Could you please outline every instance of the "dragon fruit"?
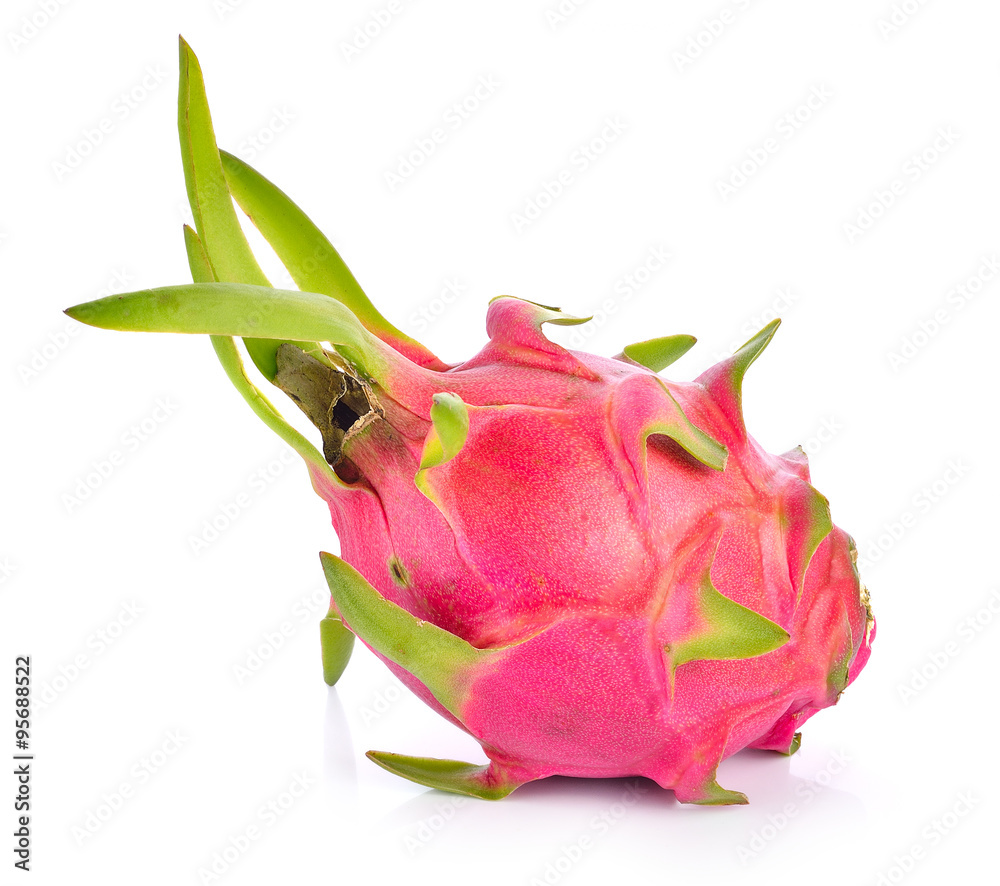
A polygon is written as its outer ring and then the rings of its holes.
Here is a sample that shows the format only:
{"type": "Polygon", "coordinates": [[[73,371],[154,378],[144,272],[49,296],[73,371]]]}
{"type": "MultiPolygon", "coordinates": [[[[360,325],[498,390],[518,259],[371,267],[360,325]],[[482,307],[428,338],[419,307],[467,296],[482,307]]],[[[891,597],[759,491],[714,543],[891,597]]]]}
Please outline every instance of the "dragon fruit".
{"type": "Polygon", "coordinates": [[[745,372],[773,337],[777,320],[692,382],[670,383],[657,374],[695,343],[681,334],[628,346],[614,359],[571,351],[546,338],[542,326],[585,322],[553,308],[506,296],[490,302],[486,322],[489,341],[480,353],[460,365],[448,366],[379,315],[327,239],[287,196],[245,163],[217,148],[198,62],[182,39],[179,123],[186,181],[197,230],[184,229],[194,283],[114,296],[69,309],[76,319],[103,328],[209,334],[230,379],[261,418],[304,457],[315,491],[328,502],[342,556],[320,555],[333,600],[320,629],[325,679],[332,685],[346,666],[356,634],[419,698],[480,741],[488,765],[369,752],[376,764],[423,785],[488,798],[500,798],[526,782],[556,774],[584,777],[647,776],[689,804],[744,804],[746,796],[716,783],[719,762],[745,746],[794,753],[804,721],[837,700],[867,662],[875,627],[850,536],[832,524],[828,502],[812,485],[803,450],[770,456],[746,433],[740,400],[745,372]],[[261,374],[291,398],[315,424],[322,439],[322,452],[286,422],[247,376],[234,337],[241,337],[261,374]],[[300,290],[272,289],[254,259],[236,217],[231,195],[275,249],[300,290]]]}

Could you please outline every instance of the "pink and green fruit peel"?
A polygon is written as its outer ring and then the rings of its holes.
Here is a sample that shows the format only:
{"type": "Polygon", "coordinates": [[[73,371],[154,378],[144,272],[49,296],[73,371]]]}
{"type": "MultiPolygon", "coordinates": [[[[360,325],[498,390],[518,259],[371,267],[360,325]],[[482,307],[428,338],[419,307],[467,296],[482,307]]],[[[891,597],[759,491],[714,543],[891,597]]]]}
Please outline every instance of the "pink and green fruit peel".
{"type": "Polygon", "coordinates": [[[487,312],[488,345],[465,363],[449,366],[382,318],[327,238],[287,196],[245,163],[217,148],[198,61],[182,39],[179,121],[185,178],[196,227],[183,232],[194,283],[113,296],[69,309],[71,317],[104,329],[209,334],[227,375],[254,411],[305,459],[314,490],[328,502],[342,556],[320,555],[333,599],[320,628],[324,677],[332,685],[344,671],[356,635],[419,697],[482,744],[486,765],[373,752],[368,757],[392,773],[439,789],[497,800],[527,781],[558,774],[585,777],[645,776],[674,791],[679,801],[715,805],[747,802],[743,794],[718,786],[715,771],[722,760],[746,746],[794,754],[806,719],[837,701],[867,661],[876,629],[850,537],[832,523],[828,501],[812,486],[803,450],[769,455],[746,433],[742,405],[744,375],[778,328],[777,320],[692,382],[670,382],[657,375],[692,347],[694,338],[680,334],[627,345],[614,359],[568,350],[546,338],[542,325],[586,323],[552,308],[505,296],[492,300],[487,312]],[[287,267],[299,290],[272,289],[249,249],[231,198],[244,210],[287,267]],[[259,390],[242,363],[237,337],[264,378],[292,398],[318,428],[321,449],[293,428],[259,390]]]}

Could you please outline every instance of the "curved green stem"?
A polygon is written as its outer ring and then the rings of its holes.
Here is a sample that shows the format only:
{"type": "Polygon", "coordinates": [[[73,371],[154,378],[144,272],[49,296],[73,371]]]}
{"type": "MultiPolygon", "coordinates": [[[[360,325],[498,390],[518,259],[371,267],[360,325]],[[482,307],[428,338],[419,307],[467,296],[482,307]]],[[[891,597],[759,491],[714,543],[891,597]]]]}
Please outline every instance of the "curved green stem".
{"type": "Polygon", "coordinates": [[[400,331],[381,314],[367,296],[333,245],[305,213],[284,192],[253,168],[228,152],[219,151],[229,189],[239,205],[275,251],[300,289],[325,294],[336,299],[348,307],[366,328],[415,363],[430,369],[442,370],[448,367],[421,344],[400,331]]]}
{"type": "MultiPolygon", "coordinates": [[[[234,338],[214,334],[211,338],[213,347],[230,381],[258,417],[285,442],[300,455],[310,468],[321,475],[336,488],[344,485],[316,447],[287,422],[247,375],[234,338]]],[[[184,236],[188,259],[193,279],[197,283],[212,282],[214,273],[203,246],[195,231],[185,225],[184,236]]]]}
{"type": "Polygon", "coordinates": [[[107,297],[67,309],[66,313],[75,319],[100,328],[131,331],[183,333],[262,338],[298,343],[305,351],[322,350],[314,342],[330,342],[359,377],[374,384],[415,413],[428,418],[433,396],[449,383],[448,375],[418,367],[363,327],[351,311],[341,303],[323,294],[232,283],[196,283],[156,288],[107,297]]]}
{"type": "MultiPolygon", "coordinates": [[[[269,286],[268,281],[256,260],[238,220],[224,175],[207,98],[202,70],[196,56],[186,42],[180,37],[180,76],[178,100],[178,126],[185,183],[197,231],[215,280],[269,286]]],[[[246,341],[247,350],[256,366],[269,381],[276,375],[276,352],[282,341],[268,341],[251,335],[246,341]]]]}
{"type": "MultiPolygon", "coordinates": [[[[329,465],[319,450],[306,438],[286,421],[248,377],[233,338],[224,336],[211,336],[212,344],[230,381],[258,417],[287,444],[301,456],[310,469],[310,474],[319,473],[336,488],[347,488],[329,465]]],[[[321,490],[317,489],[317,493],[324,497],[321,490]]]]}

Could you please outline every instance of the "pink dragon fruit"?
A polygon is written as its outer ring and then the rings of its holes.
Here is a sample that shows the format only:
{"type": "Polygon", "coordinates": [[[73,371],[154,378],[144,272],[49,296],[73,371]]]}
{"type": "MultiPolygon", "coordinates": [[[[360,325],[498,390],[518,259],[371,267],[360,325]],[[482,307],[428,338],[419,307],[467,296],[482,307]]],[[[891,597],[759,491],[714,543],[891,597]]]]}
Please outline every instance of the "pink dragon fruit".
{"type": "Polygon", "coordinates": [[[804,721],[835,701],[868,660],[874,625],[851,538],[832,524],[827,500],[812,487],[803,450],[771,456],[746,434],[740,401],[744,373],[772,338],[777,320],[693,382],[672,383],[656,375],[695,343],[685,335],[632,344],[614,359],[570,351],[545,338],[541,325],[584,322],[552,308],[505,296],[492,300],[487,313],[488,344],[477,356],[450,367],[390,325],[372,306],[329,242],[281,190],[216,145],[197,59],[181,41],[180,123],[186,178],[197,230],[184,229],[194,283],[116,296],[71,308],[70,316],[102,328],[209,334],[231,379],[257,413],[304,457],[316,492],[328,502],[344,559],[321,554],[333,601],[321,628],[325,677],[332,685],[346,666],[355,634],[422,700],[481,742],[488,765],[370,752],[378,765],[426,786],[499,799],[526,782],[555,774],[586,777],[645,776],[672,790],[682,803],[746,803],[745,795],[718,786],[715,769],[724,758],[745,746],[794,753],[804,721]],[[322,453],[286,423],[245,374],[233,336],[240,336],[261,373],[294,400],[321,432],[322,453]],[[230,193],[276,250],[300,291],[271,289],[250,251],[233,209],[230,193]]]}

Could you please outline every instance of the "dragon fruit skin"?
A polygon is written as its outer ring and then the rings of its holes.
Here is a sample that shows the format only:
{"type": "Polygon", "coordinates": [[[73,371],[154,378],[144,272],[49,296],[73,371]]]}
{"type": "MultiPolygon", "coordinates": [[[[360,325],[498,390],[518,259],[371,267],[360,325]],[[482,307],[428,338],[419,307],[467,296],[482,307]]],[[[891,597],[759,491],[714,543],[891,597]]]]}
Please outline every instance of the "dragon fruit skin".
{"type": "Polygon", "coordinates": [[[553,309],[511,297],[494,298],[487,311],[488,345],[467,362],[451,367],[390,325],[368,300],[334,249],[297,207],[267,180],[216,145],[198,62],[182,40],[179,120],[186,178],[197,230],[184,229],[194,283],[114,296],[72,308],[69,315],[101,328],[209,334],[227,374],[255,412],[304,457],[315,491],[328,502],[342,557],[321,555],[333,600],[321,627],[325,678],[334,684],[347,662],[355,633],[421,699],[481,742],[488,765],[369,752],[380,766],[425,785],[488,798],[500,798],[525,782],[555,774],[589,777],[648,776],[687,803],[746,803],[745,795],[719,787],[714,776],[721,760],[745,746],[794,753],[802,722],[837,699],[867,662],[875,628],[850,537],[832,524],[827,500],[812,487],[803,451],[770,456],[746,433],[742,411],[743,375],[773,336],[777,321],[691,383],[669,383],[656,374],[695,344],[685,335],[628,345],[615,359],[566,350],[543,335],[542,325],[584,322],[553,309]],[[244,372],[235,341],[238,335],[262,375],[291,397],[321,431],[323,453],[287,424],[244,372]],[[230,193],[274,247],[301,291],[270,289],[238,225],[230,193]]]}
{"type": "Polygon", "coordinates": [[[831,524],[827,501],[811,486],[804,452],[770,457],[745,433],[739,400],[743,373],[773,334],[775,323],[730,358],[687,385],[664,382],[640,364],[563,350],[542,335],[540,325],[553,311],[506,297],[491,303],[486,323],[492,340],[477,358],[445,372],[443,382],[468,415],[468,434],[451,459],[420,470],[430,425],[395,404],[343,444],[356,480],[350,490],[330,489],[330,505],[348,569],[325,558],[336,606],[345,620],[415,693],[480,741],[492,765],[463,773],[465,784],[441,783],[426,760],[372,753],[386,768],[435,786],[499,796],[526,781],[554,774],[597,777],[647,775],[687,802],[744,803],[744,795],[718,787],[714,770],[723,758],[746,746],[790,752],[798,746],[797,730],[815,711],[833,704],[867,661],[875,626],[859,582],[851,538],[831,524]],[[401,637],[366,618],[383,600],[461,639],[480,653],[452,671],[423,682],[394,653],[401,637]],[[654,428],[666,428],[676,403],[694,427],[671,430],[711,461],[715,454],[696,431],[725,446],[724,469],[706,464],[654,428]],[[341,599],[352,583],[362,604],[341,599]]]}

